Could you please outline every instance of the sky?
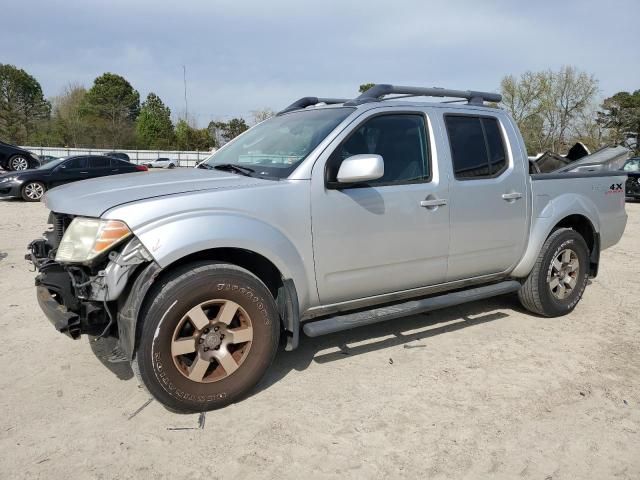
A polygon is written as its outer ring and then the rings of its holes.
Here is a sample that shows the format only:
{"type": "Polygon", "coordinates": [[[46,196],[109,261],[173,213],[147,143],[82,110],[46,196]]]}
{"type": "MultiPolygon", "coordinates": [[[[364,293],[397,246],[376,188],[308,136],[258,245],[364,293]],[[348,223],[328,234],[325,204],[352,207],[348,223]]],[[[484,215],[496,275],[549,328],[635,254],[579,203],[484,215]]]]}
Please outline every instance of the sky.
{"type": "Polygon", "coordinates": [[[267,107],[278,111],[301,96],[356,97],[359,84],[371,82],[477,90],[498,91],[502,76],[572,65],[597,77],[602,98],[620,91],[640,89],[639,26],[640,0],[579,1],[458,1],[398,0],[394,2],[333,0],[186,0],[181,2],[158,0],[20,0],[1,0],[0,62],[20,66],[39,80],[47,97],[58,95],[69,82],[90,87],[95,77],[107,71],[123,75],[144,98],[150,92],[157,93],[171,109],[174,118],[185,115],[183,64],[186,68],[188,115],[200,126],[206,126],[211,119],[224,120],[238,115],[250,119],[252,111],[267,107]]]}

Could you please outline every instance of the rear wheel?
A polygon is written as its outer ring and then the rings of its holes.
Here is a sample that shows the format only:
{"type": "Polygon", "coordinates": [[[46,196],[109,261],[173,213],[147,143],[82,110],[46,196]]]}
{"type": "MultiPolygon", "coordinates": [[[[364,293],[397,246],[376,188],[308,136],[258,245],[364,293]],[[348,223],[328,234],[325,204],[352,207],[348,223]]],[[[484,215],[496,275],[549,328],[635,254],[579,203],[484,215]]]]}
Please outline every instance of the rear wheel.
{"type": "Polygon", "coordinates": [[[172,273],[150,293],[151,303],[144,308],[139,320],[142,324],[135,358],[136,368],[144,385],[155,398],[172,410],[189,412],[209,410],[222,407],[243,397],[258,383],[274,358],[279,341],[279,319],[274,301],[267,287],[256,277],[245,269],[229,264],[199,262],[188,265],[172,273]]]}
{"type": "Polygon", "coordinates": [[[532,271],[518,293],[522,305],[528,310],[543,316],[552,317],[564,315],[572,311],[579,301],[587,285],[589,262],[589,249],[583,237],[574,230],[566,228],[562,228],[553,232],[544,243],[535,265],[532,271]]]}
{"type": "Polygon", "coordinates": [[[40,182],[27,182],[22,189],[22,196],[23,200],[30,202],[35,202],[40,201],[44,194],[46,190],[45,185],[40,182]]]}
{"type": "Polygon", "coordinates": [[[15,155],[9,159],[8,166],[10,170],[17,171],[27,170],[29,167],[29,162],[28,158],[22,155],[15,155]]]}

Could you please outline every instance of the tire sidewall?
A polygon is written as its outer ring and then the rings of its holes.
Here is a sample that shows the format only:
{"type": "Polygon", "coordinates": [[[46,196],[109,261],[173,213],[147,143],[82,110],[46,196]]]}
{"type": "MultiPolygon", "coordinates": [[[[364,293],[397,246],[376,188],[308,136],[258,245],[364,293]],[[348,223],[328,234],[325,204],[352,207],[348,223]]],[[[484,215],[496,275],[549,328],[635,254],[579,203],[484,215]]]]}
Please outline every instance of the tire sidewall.
{"type": "Polygon", "coordinates": [[[542,264],[544,269],[540,273],[538,280],[538,286],[540,294],[540,299],[543,305],[544,310],[552,316],[559,316],[567,314],[573,310],[582,297],[588,281],[589,255],[589,250],[582,236],[570,230],[561,234],[552,242],[544,255],[542,264]],[[579,263],[579,272],[576,287],[569,296],[562,300],[555,298],[551,291],[547,282],[547,277],[551,273],[553,261],[563,249],[570,249],[574,251],[578,257],[579,263]]]}
{"type": "Polygon", "coordinates": [[[200,269],[175,284],[169,283],[163,287],[149,308],[140,319],[143,323],[142,334],[136,355],[139,364],[141,377],[152,394],[170,408],[182,411],[202,411],[220,407],[233,402],[245,395],[260,379],[273,360],[279,336],[279,322],[274,302],[265,286],[252,275],[220,267],[212,269],[200,269]],[[171,342],[176,325],[193,306],[213,299],[230,300],[240,305],[247,313],[251,319],[254,335],[250,350],[241,365],[232,375],[212,383],[200,383],[187,379],[175,366],[171,353],[171,342]]]}

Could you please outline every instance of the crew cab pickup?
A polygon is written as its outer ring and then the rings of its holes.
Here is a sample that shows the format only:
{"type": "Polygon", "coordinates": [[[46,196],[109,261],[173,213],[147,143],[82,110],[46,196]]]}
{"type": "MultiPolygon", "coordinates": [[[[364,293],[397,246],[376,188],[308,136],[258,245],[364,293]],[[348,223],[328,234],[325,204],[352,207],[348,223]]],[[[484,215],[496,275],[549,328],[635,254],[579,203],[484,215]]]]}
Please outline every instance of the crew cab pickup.
{"type": "Polygon", "coordinates": [[[198,168],[84,181],[56,188],[45,195],[51,229],[30,244],[28,257],[37,268],[37,297],[42,310],[59,331],[75,339],[84,334],[117,337],[117,359],[129,362],[153,397],[175,411],[200,411],[221,407],[242,398],[258,382],[272,362],[281,339],[287,351],[297,348],[301,331],[312,337],[501,294],[517,293],[524,307],[538,316],[560,316],[572,311],[585,291],[589,278],[597,275],[601,251],[619,242],[626,225],[624,172],[530,174],[524,142],[513,120],[502,110],[484,103],[501,101],[499,94],[380,84],[352,100],[305,97],[228,143],[198,168]],[[412,99],[384,98],[391,95],[458,98],[466,103],[422,103],[412,99]]]}

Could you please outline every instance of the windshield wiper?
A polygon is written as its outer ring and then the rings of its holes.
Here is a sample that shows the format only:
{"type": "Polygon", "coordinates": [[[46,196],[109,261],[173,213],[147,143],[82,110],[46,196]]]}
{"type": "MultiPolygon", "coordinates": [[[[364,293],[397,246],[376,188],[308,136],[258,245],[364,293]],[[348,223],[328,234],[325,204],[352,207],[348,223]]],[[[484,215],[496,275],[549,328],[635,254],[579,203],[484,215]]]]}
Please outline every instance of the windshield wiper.
{"type": "Polygon", "coordinates": [[[252,176],[251,174],[255,172],[255,170],[251,168],[229,163],[230,164],[222,164],[214,165],[213,168],[218,170],[229,171],[243,175],[248,176],[252,176]]]}

